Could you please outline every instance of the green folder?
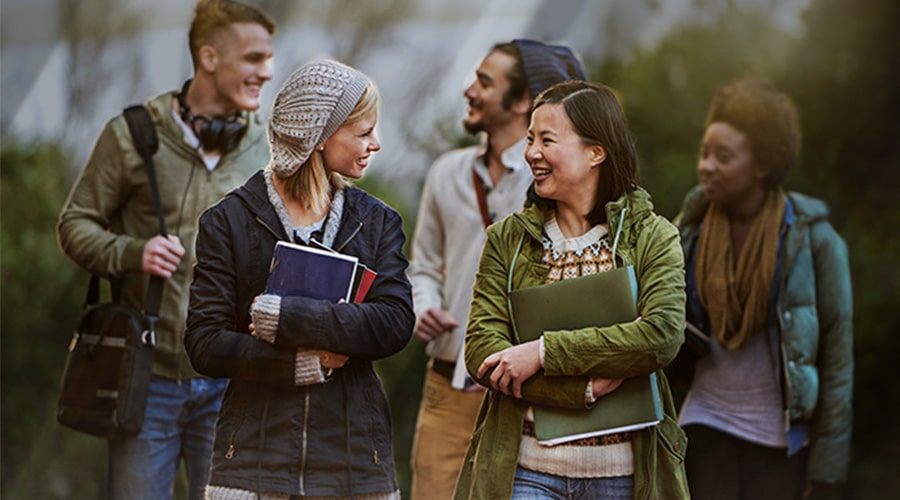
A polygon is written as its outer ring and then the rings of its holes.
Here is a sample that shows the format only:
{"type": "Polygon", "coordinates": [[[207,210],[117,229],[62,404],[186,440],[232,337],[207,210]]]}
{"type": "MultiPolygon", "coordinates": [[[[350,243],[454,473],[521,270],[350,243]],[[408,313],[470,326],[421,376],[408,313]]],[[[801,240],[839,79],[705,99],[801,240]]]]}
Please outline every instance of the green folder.
{"type": "MultiPolygon", "coordinates": [[[[637,316],[637,284],[633,267],[626,266],[595,274],[512,291],[509,297],[515,331],[521,342],[538,339],[546,330],[571,330],[592,326],[606,326],[635,320],[637,316]]],[[[542,445],[553,445],[582,438],[639,429],[655,425],[662,419],[662,406],[655,374],[627,379],[615,391],[600,398],[591,409],[571,409],[534,405],[535,436],[542,445]]]]}

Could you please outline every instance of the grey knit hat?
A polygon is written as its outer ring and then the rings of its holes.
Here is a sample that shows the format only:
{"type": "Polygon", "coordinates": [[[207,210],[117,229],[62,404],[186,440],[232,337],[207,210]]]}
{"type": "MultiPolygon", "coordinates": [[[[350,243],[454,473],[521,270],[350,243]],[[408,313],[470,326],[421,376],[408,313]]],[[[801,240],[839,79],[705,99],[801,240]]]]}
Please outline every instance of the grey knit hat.
{"type": "Polygon", "coordinates": [[[556,83],[571,80],[588,80],[579,61],[571,49],[561,45],[551,45],[532,40],[522,39],[516,39],[512,41],[519,49],[524,69],[526,81],[531,98],[535,99],[540,93],[556,83]]]}
{"type": "Polygon", "coordinates": [[[273,172],[279,177],[284,178],[293,174],[307,161],[313,150],[338,130],[356,106],[370,82],[369,78],[357,70],[333,60],[320,59],[308,62],[293,72],[283,84],[274,101],[268,128],[268,139],[271,151],[273,172]]]}

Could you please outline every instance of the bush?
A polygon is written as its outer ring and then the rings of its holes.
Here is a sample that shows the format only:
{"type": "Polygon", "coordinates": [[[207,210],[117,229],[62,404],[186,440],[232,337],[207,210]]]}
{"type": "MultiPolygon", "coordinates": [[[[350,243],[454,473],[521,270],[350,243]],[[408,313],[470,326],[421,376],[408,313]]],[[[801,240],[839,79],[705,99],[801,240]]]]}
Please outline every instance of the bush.
{"type": "Polygon", "coordinates": [[[51,491],[21,496],[20,485],[32,488],[52,488],[45,472],[53,470],[53,462],[61,460],[67,470],[71,463],[65,461],[63,452],[69,449],[68,438],[79,438],[71,433],[62,433],[55,421],[55,405],[61,372],[69,339],[82,301],[87,279],[59,251],[55,236],[56,220],[72,180],[69,175],[68,155],[59,144],[24,143],[8,138],[0,147],[0,196],[3,200],[2,223],[0,229],[0,271],[3,283],[0,298],[0,334],[2,338],[2,362],[0,366],[3,388],[0,393],[2,422],[2,497],[12,491],[14,497],[53,498],[51,491]],[[28,463],[39,466],[38,471],[28,470],[28,463]],[[46,441],[51,436],[59,437],[63,442],[46,441]],[[38,446],[42,438],[47,446],[38,446]]]}

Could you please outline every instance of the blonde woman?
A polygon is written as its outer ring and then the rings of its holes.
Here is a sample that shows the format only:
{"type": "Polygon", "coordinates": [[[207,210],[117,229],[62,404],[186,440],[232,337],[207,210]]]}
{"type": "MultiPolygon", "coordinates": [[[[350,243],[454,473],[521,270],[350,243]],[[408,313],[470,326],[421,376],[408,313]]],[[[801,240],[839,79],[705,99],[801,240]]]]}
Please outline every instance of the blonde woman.
{"type": "Polygon", "coordinates": [[[408,263],[402,251],[405,238],[398,212],[344,180],[360,178],[380,145],[375,133],[379,98],[376,88],[365,75],[336,61],[315,60],[299,68],[287,79],[275,100],[269,125],[270,165],[201,216],[185,345],[198,372],[230,380],[217,425],[207,498],[216,499],[356,498],[370,500],[399,498],[393,460],[391,428],[387,399],[371,363],[400,351],[411,337],[414,320],[410,285],[404,274],[408,263]],[[378,273],[364,303],[337,303],[300,297],[263,294],[274,246],[279,239],[307,245],[315,241],[355,257],[378,273]]]}

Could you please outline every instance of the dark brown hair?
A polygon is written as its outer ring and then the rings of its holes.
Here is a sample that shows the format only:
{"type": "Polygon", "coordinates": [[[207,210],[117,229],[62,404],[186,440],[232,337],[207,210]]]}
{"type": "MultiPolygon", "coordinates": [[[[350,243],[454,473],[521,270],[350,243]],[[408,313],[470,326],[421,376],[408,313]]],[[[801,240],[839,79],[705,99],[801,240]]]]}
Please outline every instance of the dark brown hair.
{"type": "Polygon", "coordinates": [[[748,137],[754,161],[768,172],[764,182],[767,188],[771,188],[780,184],[789,168],[794,164],[799,154],[801,139],[801,134],[796,107],[790,98],[768,81],[755,79],[743,79],[718,88],[714,94],[706,120],[706,127],[715,122],[727,123],[737,129],[748,137]]]}
{"type": "MultiPolygon", "coordinates": [[[[601,165],[600,178],[595,205],[585,217],[593,225],[607,222],[605,208],[606,204],[634,191],[638,182],[638,164],[637,155],[624,112],[613,91],[604,85],[583,81],[567,81],[551,86],[536,98],[531,111],[532,116],[537,108],[546,104],[560,104],[584,144],[602,146],[606,152],[606,158],[601,165]]],[[[528,199],[540,205],[555,207],[555,201],[541,198],[536,194],[533,183],[528,192],[528,199]]]]}
{"type": "Polygon", "coordinates": [[[502,105],[504,110],[509,111],[514,101],[522,97],[527,91],[527,81],[520,49],[514,42],[497,43],[490,52],[496,51],[513,57],[515,61],[511,69],[506,73],[506,77],[509,82],[509,87],[502,97],[502,105]]]}

